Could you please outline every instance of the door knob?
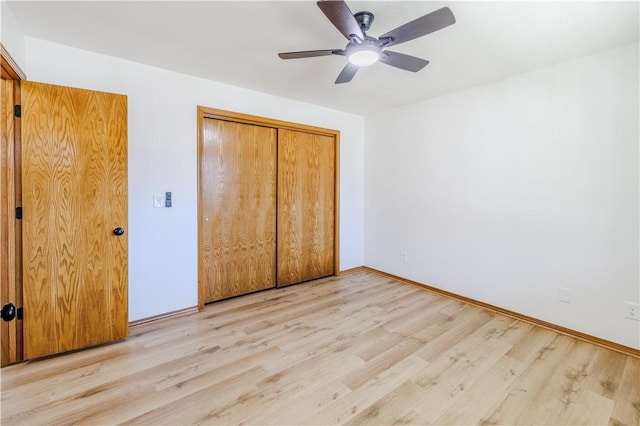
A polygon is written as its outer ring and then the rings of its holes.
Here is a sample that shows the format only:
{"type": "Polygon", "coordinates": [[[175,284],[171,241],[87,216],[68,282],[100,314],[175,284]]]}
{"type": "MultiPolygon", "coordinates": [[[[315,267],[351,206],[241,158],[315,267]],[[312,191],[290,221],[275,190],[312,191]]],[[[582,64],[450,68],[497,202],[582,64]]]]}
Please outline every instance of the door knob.
{"type": "Polygon", "coordinates": [[[124,234],[125,232],[124,228],[120,227],[113,229],[113,232],[115,235],[120,236],[124,234]]]}
{"type": "Polygon", "coordinates": [[[7,322],[12,320],[15,318],[16,314],[16,308],[14,304],[10,303],[4,305],[0,311],[0,315],[2,319],[3,320],[7,322]]]}

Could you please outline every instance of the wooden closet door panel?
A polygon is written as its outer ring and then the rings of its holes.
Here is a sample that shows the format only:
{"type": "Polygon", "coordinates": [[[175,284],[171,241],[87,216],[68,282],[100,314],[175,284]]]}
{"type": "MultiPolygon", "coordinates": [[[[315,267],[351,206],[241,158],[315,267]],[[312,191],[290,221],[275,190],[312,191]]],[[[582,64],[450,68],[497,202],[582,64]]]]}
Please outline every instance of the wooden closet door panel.
{"type": "Polygon", "coordinates": [[[277,148],[276,129],[207,118],[203,125],[200,177],[201,181],[201,216],[200,269],[204,287],[204,301],[209,302],[260,290],[275,287],[276,237],[276,198],[277,148]]]}
{"type": "Polygon", "coordinates": [[[24,352],[27,359],[71,350],[126,338],[128,331],[128,296],[127,235],[115,236],[114,229],[120,227],[127,229],[127,96],[28,82],[22,82],[22,155],[24,302],[24,352]]]}
{"type": "Polygon", "coordinates": [[[335,179],[335,137],[281,129],[278,135],[278,263],[277,272],[278,286],[283,286],[334,274],[335,179]]]}

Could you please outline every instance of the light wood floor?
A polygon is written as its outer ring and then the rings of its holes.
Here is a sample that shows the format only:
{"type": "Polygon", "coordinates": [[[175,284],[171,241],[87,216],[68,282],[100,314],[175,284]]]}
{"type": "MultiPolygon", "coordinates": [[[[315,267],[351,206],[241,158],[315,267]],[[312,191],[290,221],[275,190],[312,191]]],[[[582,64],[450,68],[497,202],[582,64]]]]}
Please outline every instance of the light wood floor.
{"type": "Polygon", "coordinates": [[[318,424],[558,424],[638,425],[640,421],[640,360],[561,335],[367,272],[259,293],[210,305],[200,313],[132,328],[129,340],[123,342],[2,369],[2,424],[318,424]]]}

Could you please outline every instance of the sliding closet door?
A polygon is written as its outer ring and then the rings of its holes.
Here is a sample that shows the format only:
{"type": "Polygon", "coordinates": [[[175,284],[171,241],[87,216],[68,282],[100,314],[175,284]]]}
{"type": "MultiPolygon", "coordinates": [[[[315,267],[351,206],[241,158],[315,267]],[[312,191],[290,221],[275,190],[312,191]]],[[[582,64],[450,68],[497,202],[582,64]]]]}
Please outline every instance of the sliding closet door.
{"type": "Polygon", "coordinates": [[[200,216],[199,268],[205,303],[269,288],[275,287],[276,241],[276,174],[277,144],[276,129],[209,118],[205,118],[202,127],[202,139],[200,157],[200,216]]]}
{"type": "Polygon", "coordinates": [[[278,286],[284,286],[334,274],[335,192],[336,138],[334,137],[290,130],[280,129],[278,135],[278,254],[277,277],[278,286]]]}

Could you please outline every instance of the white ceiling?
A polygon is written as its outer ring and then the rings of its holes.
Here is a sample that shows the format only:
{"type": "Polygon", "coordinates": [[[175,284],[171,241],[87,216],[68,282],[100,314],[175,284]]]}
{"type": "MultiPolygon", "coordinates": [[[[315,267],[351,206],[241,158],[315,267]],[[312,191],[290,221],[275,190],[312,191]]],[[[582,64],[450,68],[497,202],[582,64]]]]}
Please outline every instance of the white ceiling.
{"type": "Polygon", "coordinates": [[[603,50],[639,42],[639,2],[587,1],[510,1],[506,2],[490,1],[347,1],[353,12],[365,10],[375,13],[375,20],[368,34],[376,37],[402,24],[444,6],[450,7],[457,21],[454,25],[415,40],[395,46],[393,50],[427,59],[431,62],[424,70],[414,74],[379,63],[360,70],[351,83],[337,85],[333,83],[346,61],[342,55],[281,61],[277,56],[278,52],[321,49],[345,48],[347,41],[327,19],[313,1],[235,1],[159,2],[95,1],[43,2],[21,1],[9,2],[10,7],[26,35],[238,86],[358,114],[376,112],[477,85],[603,50]]]}

